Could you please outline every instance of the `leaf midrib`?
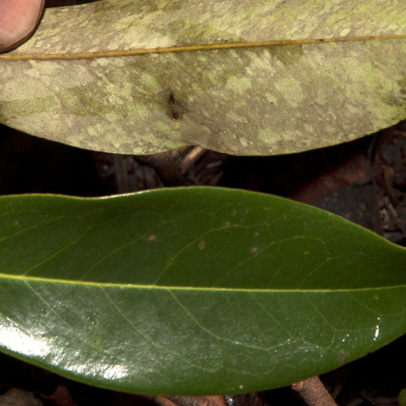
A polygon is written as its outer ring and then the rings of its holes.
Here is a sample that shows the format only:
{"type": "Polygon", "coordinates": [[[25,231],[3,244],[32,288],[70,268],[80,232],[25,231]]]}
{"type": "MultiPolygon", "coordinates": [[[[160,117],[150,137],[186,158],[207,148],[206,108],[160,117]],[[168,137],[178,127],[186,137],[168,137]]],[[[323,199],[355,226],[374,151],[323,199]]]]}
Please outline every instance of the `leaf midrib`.
{"type": "Polygon", "coordinates": [[[359,288],[340,288],[322,289],[318,288],[274,289],[245,288],[211,287],[204,287],[168,285],[139,284],[129,283],[114,283],[87,281],[80,281],[40,277],[26,277],[22,275],[13,275],[0,273],[0,280],[14,280],[29,283],[29,282],[64,285],[76,285],[85,287],[108,288],[133,289],[146,290],[181,291],[198,291],[221,292],[248,293],[301,293],[305,292],[312,293],[322,293],[357,292],[373,290],[380,290],[406,287],[406,282],[405,284],[381,286],[374,286],[359,288]]]}
{"type": "Polygon", "coordinates": [[[360,36],[352,37],[341,37],[327,38],[305,39],[281,40],[275,40],[255,42],[242,42],[210,44],[203,44],[180,46],[165,47],[138,49],[98,51],[94,52],[60,53],[51,53],[41,54],[29,53],[25,54],[15,53],[7,53],[0,56],[0,60],[14,60],[18,61],[29,60],[65,60],[88,59],[131,56],[151,54],[187,52],[200,51],[221,50],[243,48],[254,48],[275,46],[313,44],[328,43],[351,42],[378,40],[383,40],[406,39],[406,34],[398,34],[394,35],[360,36]]]}

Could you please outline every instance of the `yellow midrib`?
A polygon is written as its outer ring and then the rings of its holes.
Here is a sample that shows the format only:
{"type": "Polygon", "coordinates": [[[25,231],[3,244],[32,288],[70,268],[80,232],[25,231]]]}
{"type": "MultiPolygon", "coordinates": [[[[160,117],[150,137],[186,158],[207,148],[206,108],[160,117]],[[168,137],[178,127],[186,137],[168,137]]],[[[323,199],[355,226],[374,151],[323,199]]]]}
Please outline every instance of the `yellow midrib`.
{"type": "Polygon", "coordinates": [[[381,290],[397,288],[406,288],[406,284],[402,285],[375,286],[359,288],[340,288],[336,289],[332,288],[328,289],[318,288],[294,288],[290,289],[270,288],[261,289],[259,288],[245,288],[223,287],[186,286],[168,285],[139,284],[131,283],[114,283],[76,280],[58,279],[53,278],[8,274],[0,273],[0,280],[10,280],[21,281],[27,283],[41,283],[65,285],[76,285],[84,287],[132,289],[147,290],[162,290],[193,291],[231,292],[238,293],[314,293],[319,293],[328,292],[332,293],[377,290],[381,290]]]}
{"type": "Polygon", "coordinates": [[[84,59],[88,59],[129,56],[151,54],[202,51],[219,50],[243,48],[253,48],[274,46],[293,45],[347,42],[362,41],[381,40],[406,39],[406,34],[404,35],[391,35],[369,36],[347,37],[308,39],[284,40],[275,40],[259,42],[240,42],[212,44],[204,44],[155,48],[101,51],[92,52],[62,53],[50,53],[42,54],[28,53],[24,54],[14,53],[8,53],[0,55],[0,60],[13,60],[17,61],[30,60],[61,60],[84,59]]]}

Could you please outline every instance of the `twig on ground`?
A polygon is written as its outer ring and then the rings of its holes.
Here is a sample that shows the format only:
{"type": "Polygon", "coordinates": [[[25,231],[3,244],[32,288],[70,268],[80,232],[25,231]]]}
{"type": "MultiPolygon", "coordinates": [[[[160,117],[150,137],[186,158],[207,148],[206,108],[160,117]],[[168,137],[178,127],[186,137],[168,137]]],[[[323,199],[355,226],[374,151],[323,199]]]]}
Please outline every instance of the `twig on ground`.
{"type": "Polygon", "coordinates": [[[187,153],[187,154],[182,160],[179,165],[181,173],[186,175],[186,173],[195,162],[203,156],[206,151],[207,150],[201,147],[194,147],[191,151],[187,153]]]}
{"type": "Polygon", "coordinates": [[[337,406],[337,404],[331,396],[323,384],[318,377],[314,377],[292,384],[292,389],[296,390],[309,406],[337,406]]]}
{"type": "Polygon", "coordinates": [[[171,151],[166,151],[168,152],[159,153],[151,155],[139,156],[136,157],[138,160],[149,165],[155,170],[162,182],[166,186],[180,186],[186,184],[185,179],[183,175],[180,171],[177,165],[174,157],[171,151]]]}
{"type": "Polygon", "coordinates": [[[154,399],[157,404],[161,406],[174,406],[172,405],[179,406],[226,406],[225,400],[223,396],[200,396],[196,397],[182,396],[170,396],[166,397],[158,396],[154,398],[154,399]]]}

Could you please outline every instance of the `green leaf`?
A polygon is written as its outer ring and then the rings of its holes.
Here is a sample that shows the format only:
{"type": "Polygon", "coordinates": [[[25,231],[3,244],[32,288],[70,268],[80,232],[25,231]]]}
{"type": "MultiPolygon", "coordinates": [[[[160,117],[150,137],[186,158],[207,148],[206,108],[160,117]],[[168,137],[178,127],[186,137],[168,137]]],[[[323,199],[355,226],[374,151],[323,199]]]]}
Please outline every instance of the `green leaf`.
{"type": "Polygon", "coordinates": [[[394,124],[406,117],[406,4],[403,0],[322,0],[271,0],[245,1],[155,0],[143,1],[121,0],[104,0],[73,7],[47,9],[39,29],[33,38],[17,50],[0,56],[0,122],[35,135],[84,148],[123,153],[148,154],[192,144],[233,154],[264,155],[294,152],[345,142],[394,124]]]}
{"type": "Polygon", "coordinates": [[[392,244],[370,232],[324,211],[273,196],[235,190],[203,188],[180,188],[152,191],[103,199],[87,199],[40,195],[1,197],[0,205],[0,348],[5,352],[68,377],[94,385],[127,392],[168,395],[227,394],[275,388],[331,370],[387,344],[404,333],[406,325],[406,250],[392,244]]]}

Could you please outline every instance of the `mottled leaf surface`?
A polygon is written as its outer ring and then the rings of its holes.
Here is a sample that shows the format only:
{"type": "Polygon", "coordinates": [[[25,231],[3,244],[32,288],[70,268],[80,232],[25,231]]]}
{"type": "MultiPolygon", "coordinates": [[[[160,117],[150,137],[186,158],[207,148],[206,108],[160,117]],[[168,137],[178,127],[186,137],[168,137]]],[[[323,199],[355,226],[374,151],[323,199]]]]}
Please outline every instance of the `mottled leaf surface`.
{"type": "Polygon", "coordinates": [[[240,393],[274,388],[328,371],[377,349],[403,334],[406,326],[406,251],[368,231],[324,211],[272,196],[225,189],[181,188],[154,191],[102,199],[85,199],[38,195],[1,197],[0,204],[0,347],[2,351],[74,379],[98,386],[135,393],[191,395],[240,393]]]}
{"type": "Polygon", "coordinates": [[[317,0],[263,0],[249,1],[151,0],[145,1],[103,0],[78,6],[47,9],[39,29],[32,39],[15,51],[0,56],[0,122],[38,136],[85,148],[122,153],[148,154],[191,144],[233,154],[262,155],[295,152],[345,142],[391,125],[406,118],[406,3],[402,0],[317,0]],[[245,43],[243,48],[223,48],[233,43],[245,43]],[[265,41],[282,41],[272,45],[256,46],[265,41]],[[205,50],[201,46],[209,44],[217,49],[205,50]],[[320,39],[330,40],[334,42],[308,42],[320,39]],[[370,37],[365,40],[352,40],[358,37],[370,37]]]}

